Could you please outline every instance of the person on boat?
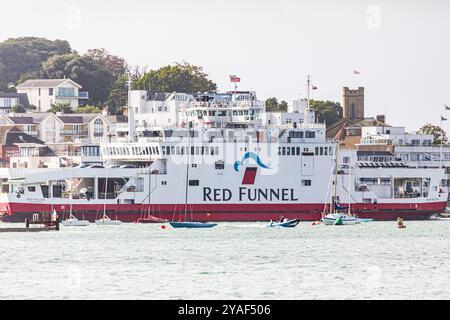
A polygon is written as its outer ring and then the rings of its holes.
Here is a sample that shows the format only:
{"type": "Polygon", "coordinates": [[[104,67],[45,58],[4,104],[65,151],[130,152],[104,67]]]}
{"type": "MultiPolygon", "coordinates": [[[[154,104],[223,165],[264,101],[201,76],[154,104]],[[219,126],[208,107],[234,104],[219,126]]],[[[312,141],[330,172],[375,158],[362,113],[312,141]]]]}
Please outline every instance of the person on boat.
{"type": "Polygon", "coordinates": [[[281,215],[279,219],[280,224],[282,221],[283,223],[285,218],[281,215]]]}
{"type": "Polygon", "coordinates": [[[403,222],[403,218],[399,217],[398,216],[397,221],[398,227],[403,227],[404,226],[403,222]]]}

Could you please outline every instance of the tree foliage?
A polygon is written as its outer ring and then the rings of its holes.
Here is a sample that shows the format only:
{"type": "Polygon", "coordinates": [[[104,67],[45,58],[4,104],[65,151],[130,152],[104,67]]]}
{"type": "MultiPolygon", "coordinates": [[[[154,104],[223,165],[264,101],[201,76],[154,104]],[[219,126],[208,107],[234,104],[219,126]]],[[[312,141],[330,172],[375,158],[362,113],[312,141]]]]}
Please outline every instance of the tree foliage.
{"type": "Polygon", "coordinates": [[[442,139],[442,143],[445,144],[449,141],[448,140],[445,130],[443,130],[440,126],[429,124],[425,124],[419,129],[418,133],[422,134],[426,134],[433,135],[434,139],[433,140],[433,144],[440,145],[442,139]]]}
{"type": "Polygon", "coordinates": [[[61,112],[61,113],[66,114],[73,113],[73,111],[69,103],[52,103],[51,107],[50,112],[54,113],[61,112]]]}
{"type": "Polygon", "coordinates": [[[266,108],[266,112],[287,112],[288,107],[288,103],[285,101],[278,102],[277,98],[275,97],[270,97],[272,98],[268,98],[265,103],[266,108]]]}
{"type": "Polygon", "coordinates": [[[27,111],[26,108],[19,104],[14,106],[11,109],[12,112],[17,113],[25,113],[27,111]]]}
{"type": "Polygon", "coordinates": [[[117,80],[120,76],[127,74],[129,68],[124,58],[112,54],[107,51],[103,48],[98,49],[91,49],[87,51],[86,56],[90,57],[93,61],[100,65],[101,65],[111,72],[117,80]]]}
{"type": "Polygon", "coordinates": [[[81,106],[76,109],[75,113],[101,113],[101,109],[99,107],[87,105],[85,106],[81,106]]]}
{"type": "Polygon", "coordinates": [[[165,66],[156,70],[151,70],[134,82],[133,88],[138,89],[165,92],[171,92],[175,91],[177,92],[192,93],[213,91],[217,90],[217,85],[209,79],[207,74],[203,72],[203,68],[184,62],[182,63],[176,63],[172,65],[165,66]]]}
{"type": "Polygon", "coordinates": [[[343,110],[340,103],[331,101],[310,100],[310,108],[315,112],[316,118],[318,122],[326,123],[327,126],[331,125],[336,122],[343,118],[343,110]]]}
{"type": "Polygon", "coordinates": [[[91,58],[85,55],[81,56],[75,53],[52,56],[43,64],[41,72],[41,77],[44,78],[54,79],[69,78],[78,83],[83,87],[83,90],[89,91],[89,104],[94,105],[104,105],[108,97],[110,91],[113,87],[115,78],[111,71],[108,70],[103,66],[97,63],[91,58]]]}
{"type": "Polygon", "coordinates": [[[128,92],[127,83],[127,76],[121,76],[116,81],[113,88],[110,92],[107,100],[106,105],[110,114],[117,114],[121,113],[122,109],[127,105],[128,92]]]}
{"type": "Polygon", "coordinates": [[[52,41],[44,38],[28,37],[21,37],[19,38],[10,38],[0,43],[0,90],[7,90],[11,91],[10,83],[15,84],[22,78],[28,78],[39,73],[43,62],[53,55],[67,54],[73,51],[67,41],[58,40],[52,41]]]}

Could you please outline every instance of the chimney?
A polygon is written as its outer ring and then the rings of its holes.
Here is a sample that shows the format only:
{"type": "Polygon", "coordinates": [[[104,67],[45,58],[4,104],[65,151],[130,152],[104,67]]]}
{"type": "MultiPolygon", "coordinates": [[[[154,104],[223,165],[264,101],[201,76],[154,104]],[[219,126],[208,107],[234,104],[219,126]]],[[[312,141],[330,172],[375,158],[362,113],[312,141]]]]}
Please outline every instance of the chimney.
{"type": "Polygon", "coordinates": [[[376,116],[376,120],[381,123],[385,124],[385,115],[383,114],[378,115],[376,116]]]}

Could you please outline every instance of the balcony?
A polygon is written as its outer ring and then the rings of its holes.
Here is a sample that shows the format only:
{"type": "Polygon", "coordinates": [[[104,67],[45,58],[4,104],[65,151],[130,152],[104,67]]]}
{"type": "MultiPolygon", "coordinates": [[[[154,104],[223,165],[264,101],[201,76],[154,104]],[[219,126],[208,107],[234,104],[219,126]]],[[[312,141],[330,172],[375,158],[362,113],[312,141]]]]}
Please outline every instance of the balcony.
{"type": "Polygon", "coordinates": [[[60,133],[63,136],[87,136],[88,134],[88,130],[61,130],[60,133]]]}
{"type": "Polygon", "coordinates": [[[55,97],[58,99],[81,99],[85,100],[89,99],[89,92],[80,91],[76,96],[75,93],[72,93],[72,94],[64,92],[65,93],[57,92],[55,97]]]}

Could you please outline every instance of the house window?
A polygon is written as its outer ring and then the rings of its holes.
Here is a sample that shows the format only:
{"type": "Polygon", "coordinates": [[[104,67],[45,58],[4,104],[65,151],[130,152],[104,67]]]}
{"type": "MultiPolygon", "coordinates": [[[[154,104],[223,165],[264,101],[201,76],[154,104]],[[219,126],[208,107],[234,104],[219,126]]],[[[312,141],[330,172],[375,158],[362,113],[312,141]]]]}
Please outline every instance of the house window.
{"type": "Polygon", "coordinates": [[[49,88],[49,96],[53,96],[53,88],[49,88]]]}
{"type": "Polygon", "coordinates": [[[189,180],[189,186],[199,186],[199,180],[189,180]]]}
{"type": "Polygon", "coordinates": [[[99,118],[95,120],[94,125],[94,137],[99,138],[99,137],[103,137],[103,121],[99,118]]]}

